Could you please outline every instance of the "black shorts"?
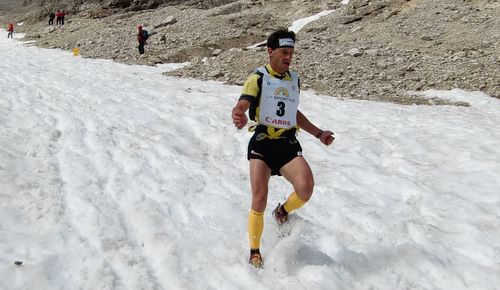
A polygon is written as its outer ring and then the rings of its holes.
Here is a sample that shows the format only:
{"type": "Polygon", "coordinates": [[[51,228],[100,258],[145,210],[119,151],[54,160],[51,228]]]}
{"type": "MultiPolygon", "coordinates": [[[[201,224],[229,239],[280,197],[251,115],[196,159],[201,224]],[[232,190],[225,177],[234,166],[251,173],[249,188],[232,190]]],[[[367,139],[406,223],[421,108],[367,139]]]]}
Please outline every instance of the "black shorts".
{"type": "Polygon", "coordinates": [[[271,175],[280,175],[280,169],[294,158],[302,155],[302,149],[300,143],[295,137],[295,131],[293,134],[288,134],[284,138],[274,139],[270,139],[264,135],[264,133],[256,131],[249,142],[247,156],[248,160],[253,159],[259,159],[264,161],[271,170],[271,175]]]}

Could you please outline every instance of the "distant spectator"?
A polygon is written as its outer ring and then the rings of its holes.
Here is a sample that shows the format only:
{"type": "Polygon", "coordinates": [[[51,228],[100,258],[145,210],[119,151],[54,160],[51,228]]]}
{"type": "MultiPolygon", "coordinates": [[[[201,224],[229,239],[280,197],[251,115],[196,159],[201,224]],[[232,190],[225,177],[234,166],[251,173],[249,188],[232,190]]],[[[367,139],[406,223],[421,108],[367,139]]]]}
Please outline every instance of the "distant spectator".
{"type": "Polygon", "coordinates": [[[49,15],[49,25],[54,25],[54,23],[55,13],[51,11],[49,15]]]}
{"type": "Polygon", "coordinates": [[[62,24],[61,23],[61,11],[59,10],[57,10],[56,15],[56,25],[62,24]]]}
{"type": "Polygon", "coordinates": [[[64,9],[61,13],[61,25],[63,26],[64,25],[65,17],[66,13],[64,9]]]}
{"type": "Polygon", "coordinates": [[[140,25],[139,24],[138,29],[137,39],[139,43],[138,49],[140,54],[144,54],[144,47],[146,44],[146,40],[148,39],[149,35],[148,31],[144,29],[142,25],[140,25]]]}
{"type": "Polygon", "coordinates": [[[9,23],[7,31],[8,31],[8,33],[7,37],[9,38],[13,38],[14,26],[12,23],[9,23]]]}

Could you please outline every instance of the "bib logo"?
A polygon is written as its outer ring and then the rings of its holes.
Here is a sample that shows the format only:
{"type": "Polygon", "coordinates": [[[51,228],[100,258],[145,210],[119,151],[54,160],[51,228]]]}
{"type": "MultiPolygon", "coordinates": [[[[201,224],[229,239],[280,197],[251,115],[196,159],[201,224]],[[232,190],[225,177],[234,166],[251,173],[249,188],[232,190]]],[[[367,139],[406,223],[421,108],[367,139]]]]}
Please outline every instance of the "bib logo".
{"type": "Polygon", "coordinates": [[[274,96],[281,96],[279,95],[289,97],[289,93],[287,89],[283,87],[281,87],[277,88],[274,92],[274,96]]]}
{"type": "Polygon", "coordinates": [[[266,116],[265,121],[269,124],[284,126],[291,126],[291,122],[287,120],[275,119],[271,117],[267,117],[266,116]]]}

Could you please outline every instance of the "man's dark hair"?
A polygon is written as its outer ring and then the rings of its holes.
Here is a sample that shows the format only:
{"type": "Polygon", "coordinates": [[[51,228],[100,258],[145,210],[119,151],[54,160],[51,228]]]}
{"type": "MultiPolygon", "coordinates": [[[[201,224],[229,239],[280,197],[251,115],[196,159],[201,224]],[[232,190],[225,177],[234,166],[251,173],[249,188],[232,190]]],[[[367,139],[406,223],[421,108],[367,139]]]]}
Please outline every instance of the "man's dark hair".
{"type": "Polygon", "coordinates": [[[287,30],[286,28],[280,27],[268,37],[267,42],[267,47],[274,49],[281,47],[294,47],[293,44],[295,42],[295,33],[292,31],[287,30]],[[293,43],[285,43],[287,44],[280,43],[280,39],[292,39],[293,43]]]}

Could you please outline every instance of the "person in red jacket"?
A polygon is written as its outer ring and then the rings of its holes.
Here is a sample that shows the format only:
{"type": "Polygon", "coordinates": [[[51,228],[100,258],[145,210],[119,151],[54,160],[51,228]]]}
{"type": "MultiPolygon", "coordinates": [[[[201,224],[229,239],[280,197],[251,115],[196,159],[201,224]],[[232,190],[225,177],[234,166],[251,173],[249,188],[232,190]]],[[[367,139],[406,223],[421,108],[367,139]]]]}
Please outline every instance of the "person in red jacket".
{"type": "Polygon", "coordinates": [[[56,13],[56,25],[57,25],[61,24],[61,20],[62,14],[60,10],[57,10],[56,13]]]}
{"type": "Polygon", "coordinates": [[[144,45],[146,44],[147,36],[147,32],[144,30],[142,25],[140,25],[139,24],[138,29],[137,39],[139,43],[138,47],[139,51],[140,54],[144,54],[144,45]]]}
{"type": "Polygon", "coordinates": [[[13,38],[14,26],[12,23],[9,23],[7,31],[8,31],[8,36],[6,37],[10,38],[13,38]]]}

